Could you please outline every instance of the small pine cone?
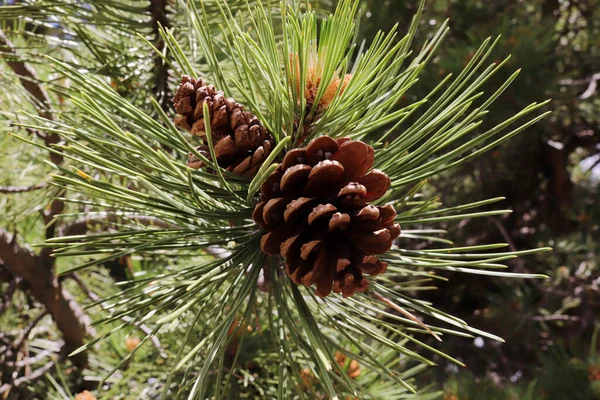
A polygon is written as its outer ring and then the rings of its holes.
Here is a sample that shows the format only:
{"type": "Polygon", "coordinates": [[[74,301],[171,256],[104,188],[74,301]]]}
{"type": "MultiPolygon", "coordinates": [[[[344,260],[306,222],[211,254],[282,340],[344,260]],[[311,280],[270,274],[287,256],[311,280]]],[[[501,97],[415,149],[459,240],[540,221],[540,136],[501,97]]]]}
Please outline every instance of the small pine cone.
{"type": "Polygon", "coordinates": [[[309,286],[316,284],[316,293],[324,298],[332,291],[347,297],[367,289],[368,282],[363,275],[377,275],[386,271],[387,265],[373,255],[387,252],[400,233],[400,226],[394,223],[396,212],[392,206],[371,206],[368,202],[378,199],[385,194],[390,185],[389,177],[381,171],[375,169],[367,173],[374,161],[374,149],[365,143],[344,138],[335,140],[324,135],[310,142],[306,148],[299,148],[289,151],[280,165],[261,186],[261,200],[256,206],[253,213],[253,220],[267,231],[261,238],[261,248],[267,255],[279,254],[284,258],[286,271],[294,283],[309,286]]]}
{"type": "MultiPolygon", "coordinates": [[[[239,175],[250,176],[255,175],[262,163],[268,156],[275,144],[272,137],[254,114],[244,110],[242,106],[232,98],[225,98],[223,91],[217,91],[213,85],[208,85],[201,79],[195,79],[184,75],[174,98],[174,103],[177,114],[174,120],[175,125],[190,132],[195,135],[206,138],[203,109],[205,102],[208,106],[211,119],[210,124],[214,148],[218,164],[229,171],[239,175]]],[[[202,161],[190,153],[187,165],[192,168],[197,169],[203,166],[202,161]]],[[[210,159],[208,146],[199,146],[198,152],[210,159]]]]}

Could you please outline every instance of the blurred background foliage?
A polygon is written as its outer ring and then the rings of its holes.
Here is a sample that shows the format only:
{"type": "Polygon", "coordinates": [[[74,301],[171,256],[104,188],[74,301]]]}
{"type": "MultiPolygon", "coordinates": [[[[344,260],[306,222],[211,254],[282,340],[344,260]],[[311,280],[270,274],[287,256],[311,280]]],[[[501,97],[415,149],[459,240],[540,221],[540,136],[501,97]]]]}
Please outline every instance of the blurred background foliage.
{"type": "MultiPolygon", "coordinates": [[[[499,61],[510,54],[509,65],[487,83],[492,88],[503,82],[514,69],[521,68],[521,75],[493,105],[486,123],[493,126],[534,101],[550,98],[553,114],[494,151],[430,182],[442,194],[440,200],[449,206],[505,195],[503,207],[515,210],[511,215],[447,224],[456,245],[506,242],[516,250],[549,245],[555,250],[511,263],[515,272],[542,273],[551,276],[547,281],[484,279],[476,275],[453,275],[451,283],[439,283],[439,290],[419,294],[476,327],[503,337],[507,343],[495,343],[479,338],[446,337],[437,347],[466,363],[464,370],[439,359],[440,367],[427,370],[419,379],[442,390],[443,400],[506,399],[600,399],[600,362],[597,345],[600,308],[600,208],[597,201],[600,184],[600,9],[599,0],[429,0],[417,41],[423,43],[439,24],[449,17],[451,32],[417,86],[403,102],[418,100],[448,74],[460,72],[485,37],[502,35],[494,54],[499,61]]],[[[90,8],[85,2],[58,2],[41,16],[21,8],[18,18],[2,18],[1,27],[18,52],[27,54],[39,77],[51,86],[65,84],[34,63],[36,53],[49,54],[105,75],[119,93],[152,111],[146,100],[148,93],[157,94],[161,104],[168,111],[170,92],[176,81],[147,50],[120,51],[122,37],[134,34],[123,27],[144,31],[149,41],[161,49],[158,22],[167,27],[178,15],[164,13],[176,2],[161,1],[163,12],[152,10],[144,1],[112,2],[127,12],[83,27],[69,19],[65,4],[75,7],[79,18],[85,19],[90,8]],[[134,21],[120,21],[117,16],[137,13],[145,17],[134,21]]],[[[86,374],[59,356],[61,336],[45,311],[19,286],[21,282],[0,268],[0,316],[1,382],[6,382],[15,368],[52,367],[57,373],[26,381],[21,389],[11,394],[17,398],[72,398],[95,385],[145,334],[133,331],[114,336],[91,351],[86,374]],[[9,351],[29,328],[26,354],[52,354],[56,362],[27,365],[9,357],[9,351]]],[[[23,243],[43,242],[53,221],[38,217],[51,207],[51,197],[61,194],[46,184],[50,168],[39,160],[49,157],[43,151],[1,135],[0,140],[0,186],[41,185],[39,190],[0,194],[0,227],[9,232],[16,232],[23,243]]],[[[128,393],[138,398],[156,398],[162,387],[155,377],[169,374],[160,354],[173,349],[181,338],[171,335],[167,341],[142,348],[111,377],[107,399],[128,393]]],[[[81,304],[122,290],[114,284],[144,270],[137,259],[127,258],[65,278],[65,287],[81,304]]],[[[364,0],[358,35],[369,42],[379,30],[388,30],[397,22],[402,32],[414,14],[417,1],[364,0]]],[[[3,114],[22,109],[37,113],[36,99],[23,97],[17,77],[4,61],[0,65],[0,85],[7,90],[0,98],[3,114]]],[[[253,376],[252,354],[243,354],[246,373],[235,377],[236,384],[254,388],[253,398],[270,398],[253,376]]],[[[50,93],[53,104],[62,104],[59,90],[50,93]]],[[[155,259],[153,268],[169,268],[165,260],[155,259]]],[[[329,1],[315,3],[316,8],[331,9],[329,1]]],[[[9,62],[11,56],[3,47],[2,56],[9,62]]],[[[58,225],[59,234],[71,225],[58,225]]],[[[0,5],[20,3],[4,0],[0,5]]],[[[246,340],[260,340],[254,334],[246,340]]]]}
{"type": "MultiPolygon", "coordinates": [[[[420,34],[450,18],[451,33],[433,67],[428,69],[420,87],[425,91],[449,73],[459,72],[485,37],[501,34],[501,42],[495,53],[499,60],[510,54],[509,67],[522,69],[521,75],[494,105],[486,122],[492,124],[535,99],[551,98],[552,115],[496,150],[472,161],[431,183],[442,193],[441,200],[448,204],[501,195],[506,196],[505,205],[515,211],[506,217],[471,221],[448,226],[456,243],[469,245],[495,241],[506,242],[516,248],[544,245],[555,247],[553,252],[513,262],[514,270],[549,274],[551,278],[545,282],[531,281],[484,280],[470,276],[453,276],[451,283],[425,295],[476,326],[500,334],[507,342],[501,344],[484,341],[446,340],[442,346],[467,364],[470,373],[457,372],[454,368],[436,371],[435,380],[446,380],[446,399],[590,399],[599,396],[597,376],[587,370],[596,372],[598,359],[590,356],[598,350],[589,346],[600,319],[598,245],[600,223],[597,199],[600,179],[600,98],[597,88],[600,66],[600,2],[592,0],[527,0],[513,1],[437,0],[429,3],[420,34]]],[[[396,23],[407,24],[413,5],[408,2],[367,2],[361,33],[369,39],[379,29],[396,23]]],[[[500,72],[489,84],[493,86],[506,77],[500,72]]]]}

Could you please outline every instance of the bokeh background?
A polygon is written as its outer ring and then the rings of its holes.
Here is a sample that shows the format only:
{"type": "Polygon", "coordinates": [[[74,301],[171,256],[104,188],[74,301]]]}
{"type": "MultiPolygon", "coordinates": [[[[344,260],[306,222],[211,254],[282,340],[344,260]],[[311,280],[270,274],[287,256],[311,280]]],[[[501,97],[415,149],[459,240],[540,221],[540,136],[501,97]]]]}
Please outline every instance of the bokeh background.
{"type": "MultiPolygon", "coordinates": [[[[530,103],[551,98],[552,115],[490,153],[430,182],[444,204],[453,205],[505,195],[502,207],[515,210],[511,215],[463,221],[445,226],[456,245],[507,242],[512,250],[551,246],[553,251],[509,262],[513,271],[548,274],[548,280],[485,279],[478,275],[456,274],[437,290],[418,294],[476,327],[504,337],[506,343],[450,337],[435,346],[463,361],[468,366],[462,369],[439,359],[440,367],[431,369],[420,378],[424,384],[433,383],[444,391],[443,400],[514,399],[583,400],[600,399],[600,359],[596,345],[600,322],[600,206],[597,201],[600,185],[600,0],[429,0],[416,43],[424,43],[442,21],[449,17],[451,32],[417,86],[404,100],[408,103],[421,98],[444,77],[461,70],[484,39],[501,35],[493,57],[499,61],[512,54],[505,68],[487,84],[493,90],[519,67],[522,73],[493,106],[486,123],[494,126],[530,103]]],[[[42,305],[35,301],[23,280],[7,271],[0,263],[0,388],[16,370],[32,367],[19,361],[24,348],[14,349],[15,344],[28,346],[35,354],[59,352],[62,335],[42,305]]],[[[50,222],[46,217],[56,191],[46,188],[19,193],[0,192],[0,227],[25,243],[40,243],[50,222]]],[[[41,164],[39,151],[0,136],[0,186],[5,189],[17,185],[34,185],[47,175],[49,168],[41,164]]],[[[359,36],[370,42],[379,29],[388,30],[396,23],[403,32],[415,12],[416,1],[370,0],[363,2],[359,36]]],[[[115,292],[114,281],[125,281],[135,266],[128,257],[87,275],[83,273],[79,282],[70,278],[64,287],[76,301],[86,301],[90,294],[115,292]]],[[[43,398],[49,390],[56,393],[76,367],[63,361],[52,383],[42,376],[27,382],[16,398],[43,398]]],[[[106,371],[140,338],[116,336],[89,362],[98,374],[106,371]]],[[[6,94],[19,84],[6,65],[6,49],[1,50],[5,60],[0,62],[1,99],[5,112],[23,107],[25,101],[6,94]]],[[[19,51],[36,51],[28,32],[60,26],[12,26],[4,21],[2,26],[19,51]]],[[[127,380],[133,373],[141,376],[162,363],[143,353],[113,379],[127,380]]],[[[113,85],[122,92],[132,91],[140,82],[107,64],[102,73],[122,76],[113,85]]],[[[116,393],[127,385],[114,383],[116,393]]],[[[319,6],[332,7],[325,0],[319,6]]]]}
{"type": "MultiPolygon", "coordinates": [[[[477,219],[447,226],[455,243],[469,245],[503,241],[518,250],[539,246],[552,246],[554,251],[511,263],[514,271],[544,273],[551,277],[545,281],[489,280],[476,276],[453,276],[449,283],[428,294],[434,302],[478,327],[499,334],[507,341],[501,344],[477,339],[472,342],[459,339],[445,340],[442,347],[465,362],[469,372],[450,367],[435,371],[432,379],[446,382],[446,398],[451,399],[510,399],[530,395],[537,399],[600,399],[595,337],[600,321],[600,269],[598,265],[600,156],[600,49],[600,1],[522,0],[517,1],[435,0],[430,2],[422,22],[421,40],[448,17],[452,33],[419,86],[425,91],[449,73],[458,73],[484,39],[502,35],[494,54],[499,61],[512,54],[502,75],[487,83],[493,87],[520,67],[521,74],[492,108],[487,123],[500,122],[531,102],[551,98],[552,115],[495,150],[432,182],[442,194],[442,202],[452,204],[505,195],[504,205],[515,211],[505,218],[477,219]],[[533,382],[537,388],[526,395],[527,387],[533,382]]],[[[412,1],[368,1],[360,33],[367,38],[396,23],[406,27],[413,10],[412,1]]]]}

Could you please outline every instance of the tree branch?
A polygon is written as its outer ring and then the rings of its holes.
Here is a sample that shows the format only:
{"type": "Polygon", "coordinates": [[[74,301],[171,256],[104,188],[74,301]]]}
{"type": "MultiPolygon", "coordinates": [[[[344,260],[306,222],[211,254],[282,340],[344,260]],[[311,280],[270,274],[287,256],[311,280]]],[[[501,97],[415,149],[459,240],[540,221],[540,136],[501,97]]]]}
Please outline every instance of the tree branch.
{"type": "Polygon", "coordinates": [[[39,183],[41,184],[37,184],[29,186],[0,186],[0,193],[5,193],[9,194],[18,193],[28,192],[40,189],[47,187],[47,183],[39,183]]]}
{"type": "Polygon", "coordinates": [[[18,352],[21,347],[31,332],[47,313],[47,310],[42,310],[28,325],[25,329],[23,329],[19,337],[15,341],[13,348],[13,352],[18,352]]]}
{"type": "MultiPolygon", "coordinates": [[[[7,64],[18,77],[23,87],[36,101],[35,105],[37,112],[40,116],[49,120],[54,120],[51,110],[51,101],[48,93],[40,83],[36,71],[28,64],[22,61],[14,46],[0,28],[0,53],[4,53],[4,57],[7,64]]],[[[62,201],[58,200],[53,200],[48,211],[44,212],[44,220],[46,227],[46,239],[53,238],[55,229],[54,216],[62,211],[64,205],[62,201]]],[[[62,141],[57,133],[47,133],[44,138],[45,145],[49,147],[62,141]]],[[[50,152],[50,160],[57,165],[62,163],[64,159],[61,154],[50,152]]],[[[49,251],[43,251],[39,256],[47,258],[47,262],[55,262],[49,256],[49,251]]]]}
{"type": "MultiPolygon", "coordinates": [[[[157,54],[154,58],[154,70],[156,71],[155,80],[153,91],[157,99],[163,110],[167,111],[170,107],[171,96],[169,88],[169,72],[168,67],[160,55],[157,54]]],[[[155,41],[154,46],[160,50],[165,46],[159,32],[159,25],[166,29],[170,27],[170,23],[168,18],[167,5],[167,0],[150,0],[150,5],[149,9],[152,18],[151,21],[152,30],[155,41]]]]}
{"type": "Polygon", "coordinates": [[[55,361],[50,361],[42,367],[36,370],[32,373],[28,375],[18,378],[13,381],[13,385],[16,387],[25,382],[31,381],[36,379],[42,376],[50,370],[54,365],[55,361]]]}
{"type": "MultiPolygon", "coordinates": [[[[21,277],[35,298],[46,307],[64,337],[67,350],[72,351],[83,345],[86,332],[86,327],[91,322],[73,299],[61,286],[52,268],[45,263],[43,259],[31,251],[13,242],[14,236],[0,228],[0,259],[4,265],[13,275],[21,277]]],[[[85,365],[87,360],[83,352],[74,357],[75,364],[85,365]]]]}
{"type": "Polygon", "coordinates": [[[595,73],[588,79],[590,79],[589,84],[586,90],[583,94],[580,95],[580,99],[584,100],[587,99],[595,94],[597,89],[597,81],[600,80],[600,73],[595,73]]]}

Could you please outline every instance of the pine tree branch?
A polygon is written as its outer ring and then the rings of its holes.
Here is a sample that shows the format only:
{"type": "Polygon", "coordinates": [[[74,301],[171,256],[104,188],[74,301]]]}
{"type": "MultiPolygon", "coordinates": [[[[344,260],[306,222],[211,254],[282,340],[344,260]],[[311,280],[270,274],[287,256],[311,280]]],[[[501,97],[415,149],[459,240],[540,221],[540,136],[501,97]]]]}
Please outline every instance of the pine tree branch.
{"type": "MultiPolygon", "coordinates": [[[[163,60],[161,56],[157,54],[154,58],[155,81],[153,91],[162,109],[166,111],[170,109],[171,99],[171,95],[169,83],[169,71],[168,66],[163,60]]],[[[166,29],[170,28],[170,22],[168,17],[167,4],[167,0],[150,0],[150,4],[149,8],[151,16],[151,21],[152,33],[155,39],[154,45],[156,49],[163,50],[165,44],[160,35],[159,28],[161,26],[166,29]]]]}
{"type": "MultiPolygon", "coordinates": [[[[15,243],[13,235],[0,228],[0,260],[3,264],[13,275],[21,277],[35,298],[44,305],[46,309],[52,316],[54,321],[64,337],[67,351],[72,351],[83,345],[87,327],[91,322],[73,298],[61,286],[51,266],[44,262],[44,258],[15,243]]],[[[82,367],[88,360],[83,352],[74,357],[74,362],[82,367]]]]}

